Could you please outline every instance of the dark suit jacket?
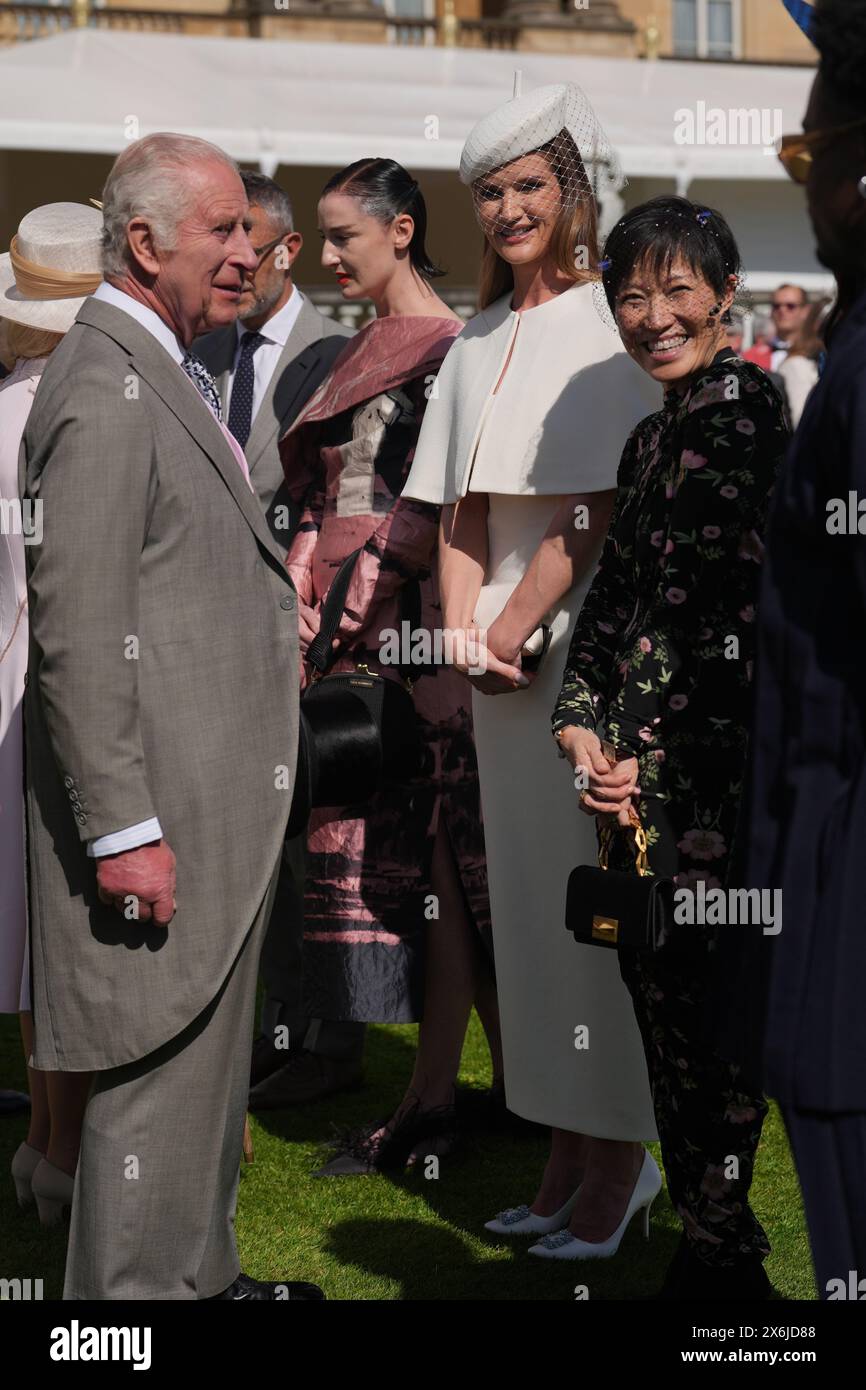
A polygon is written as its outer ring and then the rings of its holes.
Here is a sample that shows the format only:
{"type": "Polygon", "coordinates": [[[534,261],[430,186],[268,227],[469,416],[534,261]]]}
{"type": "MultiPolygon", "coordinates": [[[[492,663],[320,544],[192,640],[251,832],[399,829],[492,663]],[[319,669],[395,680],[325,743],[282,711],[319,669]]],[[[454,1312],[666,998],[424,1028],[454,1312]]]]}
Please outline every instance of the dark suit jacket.
{"type": "Polygon", "coordinates": [[[785,1103],[827,1111],[866,1110],[866,737],[866,514],[862,519],[863,534],[830,534],[827,528],[829,499],[866,498],[866,297],[861,296],[833,339],[825,373],[809,400],[779,485],[770,531],[761,604],[749,873],[753,884],[782,889],[782,931],[770,941],[766,1058],[768,1090],[785,1103]]]}
{"type": "MultiPolygon", "coordinates": [[[[288,549],[297,521],[285,487],[278,443],[315,390],[330,370],[352,333],[351,329],[322,314],[305,298],[256,416],[245,449],[251,479],[267,518],[271,533],[284,552],[288,549]]],[[[221,400],[225,408],[228,385],[237,345],[237,327],[233,324],[201,337],[194,345],[194,350],[215,377],[221,400]]]]}

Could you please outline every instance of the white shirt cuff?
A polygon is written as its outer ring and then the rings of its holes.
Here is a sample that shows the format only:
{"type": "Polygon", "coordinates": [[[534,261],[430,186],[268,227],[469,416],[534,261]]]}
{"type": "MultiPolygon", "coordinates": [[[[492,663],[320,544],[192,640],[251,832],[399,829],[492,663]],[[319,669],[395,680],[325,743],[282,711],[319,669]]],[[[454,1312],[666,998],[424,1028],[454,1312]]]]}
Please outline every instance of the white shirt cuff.
{"type": "Polygon", "coordinates": [[[87,854],[91,857],[98,857],[119,853],[162,838],[162,831],[158,819],[154,817],[121,830],[92,840],[87,844],[87,854]]]}

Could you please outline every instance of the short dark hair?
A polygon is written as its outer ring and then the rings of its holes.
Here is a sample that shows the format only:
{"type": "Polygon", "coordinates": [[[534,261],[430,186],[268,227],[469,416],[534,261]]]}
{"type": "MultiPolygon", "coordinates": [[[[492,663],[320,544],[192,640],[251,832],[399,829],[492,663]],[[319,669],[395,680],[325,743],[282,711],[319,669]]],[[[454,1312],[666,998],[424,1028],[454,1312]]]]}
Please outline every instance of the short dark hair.
{"type": "Polygon", "coordinates": [[[818,0],[811,26],[811,36],[819,52],[821,75],[838,99],[853,111],[866,115],[866,81],[863,76],[866,65],[866,0],[818,0]]]}
{"type": "Polygon", "coordinates": [[[387,224],[400,214],[408,213],[414,220],[414,229],[409,248],[410,262],[419,275],[426,279],[442,276],[445,272],[434,264],[426,250],[427,213],[425,200],[417,182],[403,166],[391,159],[378,157],[358,160],[333,175],[322,189],[322,197],[331,192],[339,192],[357,199],[366,213],[387,224]]]}
{"type": "Polygon", "coordinates": [[[618,293],[638,264],[645,263],[657,274],[664,273],[677,257],[682,257],[692,269],[700,274],[720,297],[726,292],[728,276],[740,276],[742,268],[740,253],[731,229],[722,214],[713,209],[677,196],[661,195],[639,205],[625,214],[612,229],[605,242],[602,264],[602,279],[609,308],[614,312],[618,293]]]}
{"type": "Polygon", "coordinates": [[[282,235],[293,230],[293,210],[289,196],[274,180],[256,171],[241,171],[241,178],[250,204],[261,208],[270,218],[282,235]]]}

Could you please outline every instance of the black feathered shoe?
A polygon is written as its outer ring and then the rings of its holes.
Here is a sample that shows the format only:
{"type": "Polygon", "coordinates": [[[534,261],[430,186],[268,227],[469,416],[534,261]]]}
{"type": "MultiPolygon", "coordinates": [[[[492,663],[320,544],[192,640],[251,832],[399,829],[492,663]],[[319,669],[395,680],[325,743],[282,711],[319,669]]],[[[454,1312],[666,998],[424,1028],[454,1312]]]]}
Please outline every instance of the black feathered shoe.
{"type": "Polygon", "coordinates": [[[335,1156],[313,1175],[319,1177],[355,1176],[380,1172],[400,1172],[430,1156],[443,1157],[454,1152],[459,1138],[455,1105],[422,1109],[417,1101],[395,1121],[393,1117],[344,1133],[334,1141],[335,1156]]]}

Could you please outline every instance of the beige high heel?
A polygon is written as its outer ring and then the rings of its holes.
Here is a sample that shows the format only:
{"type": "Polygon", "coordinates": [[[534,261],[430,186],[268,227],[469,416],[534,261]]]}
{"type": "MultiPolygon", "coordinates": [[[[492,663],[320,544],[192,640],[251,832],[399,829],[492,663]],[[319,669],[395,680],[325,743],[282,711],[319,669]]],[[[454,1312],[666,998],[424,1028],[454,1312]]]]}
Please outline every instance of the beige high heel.
{"type": "Polygon", "coordinates": [[[14,1183],[19,1207],[24,1208],[34,1200],[31,1183],[33,1174],[36,1168],[44,1158],[44,1154],[30,1145],[26,1142],[22,1142],[14,1154],[11,1164],[11,1174],[14,1183]]]}
{"type": "Polygon", "coordinates": [[[31,1181],[32,1194],[35,1199],[40,1221],[43,1226],[50,1226],[58,1223],[62,1219],[64,1207],[71,1207],[74,1189],[74,1178],[51,1164],[43,1157],[33,1173],[31,1181]]]}

